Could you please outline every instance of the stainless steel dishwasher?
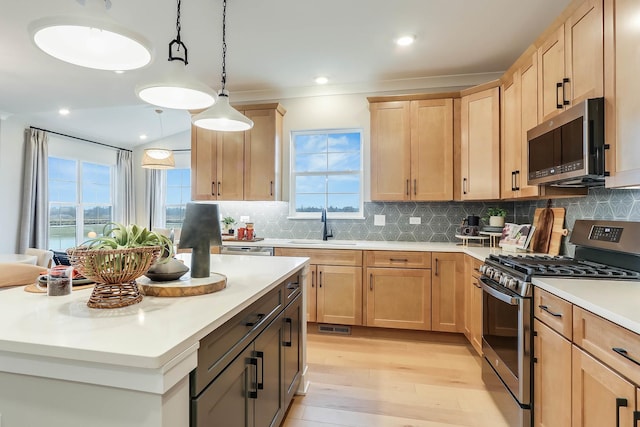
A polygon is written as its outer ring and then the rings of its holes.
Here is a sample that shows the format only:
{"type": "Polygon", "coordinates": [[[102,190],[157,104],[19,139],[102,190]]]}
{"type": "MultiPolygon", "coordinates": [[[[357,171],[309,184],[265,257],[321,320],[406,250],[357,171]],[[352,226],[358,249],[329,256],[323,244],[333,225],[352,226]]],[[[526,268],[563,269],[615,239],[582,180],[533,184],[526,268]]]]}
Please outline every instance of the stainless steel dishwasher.
{"type": "Polygon", "coordinates": [[[222,246],[221,250],[221,254],[234,255],[239,255],[262,256],[274,256],[274,247],[245,246],[222,246]]]}

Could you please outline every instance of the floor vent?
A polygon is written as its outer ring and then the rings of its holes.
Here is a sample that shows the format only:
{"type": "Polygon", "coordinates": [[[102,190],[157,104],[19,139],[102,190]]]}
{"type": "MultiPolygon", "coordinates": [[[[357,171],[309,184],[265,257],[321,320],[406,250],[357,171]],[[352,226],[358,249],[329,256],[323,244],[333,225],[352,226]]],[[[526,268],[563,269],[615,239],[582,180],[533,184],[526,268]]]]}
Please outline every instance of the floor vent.
{"type": "Polygon", "coordinates": [[[351,335],[351,326],[335,325],[320,324],[318,327],[318,331],[321,333],[338,334],[347,335],[351,335]]]}

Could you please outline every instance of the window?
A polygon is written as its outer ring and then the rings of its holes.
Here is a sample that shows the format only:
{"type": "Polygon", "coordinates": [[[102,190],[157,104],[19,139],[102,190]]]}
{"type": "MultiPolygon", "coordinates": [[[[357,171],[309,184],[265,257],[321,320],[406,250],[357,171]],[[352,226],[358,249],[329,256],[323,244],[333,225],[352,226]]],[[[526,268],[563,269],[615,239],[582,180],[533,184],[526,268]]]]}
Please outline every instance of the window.
{"type": "Polygon", "coordinates": [[[290,216],[300,218],[315,217],[325,207],[331,218],[362,218],[362,192],[363,183],[362,168],[362,141],[361,130],[347,129],[349,130],[311,131],[292,131],[291,146],[291,177],[290,216]]]}
{"type": "Polygon", "coordinates": [[[93,231],[101,235],[105,224],[113,221],[112,166],[55,157],[48,157],[49,198],[49,248],[56,250],[63,250],[80,244],[86,240],[89,232],[93,231]]]}
{"type": "Polygon", "coordinates": [[[184,220],[186,205],[191,199],[191,173],[190,169],[172,169],[166,171],[166,189],[165,212],[166,221],[165,228],[181,228],[184,220]]]}

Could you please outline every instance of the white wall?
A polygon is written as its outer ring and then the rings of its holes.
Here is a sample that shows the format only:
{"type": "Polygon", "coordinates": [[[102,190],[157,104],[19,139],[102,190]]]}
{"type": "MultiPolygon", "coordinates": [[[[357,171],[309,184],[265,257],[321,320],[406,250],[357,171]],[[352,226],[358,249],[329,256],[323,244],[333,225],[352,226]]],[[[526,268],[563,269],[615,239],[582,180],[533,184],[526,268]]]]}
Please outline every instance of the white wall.
{"type": "Polygon", "coordinates": [[[17,116],[10,116],[0,120],[0,192],[2,203],[0,210],[0,222],[3,226],[3,232],[0,241],[0,253],[15,253],[18,248],[18,232],[20,217],[22,185],[23,177],[24,137],[25,123],[17,116]]]}

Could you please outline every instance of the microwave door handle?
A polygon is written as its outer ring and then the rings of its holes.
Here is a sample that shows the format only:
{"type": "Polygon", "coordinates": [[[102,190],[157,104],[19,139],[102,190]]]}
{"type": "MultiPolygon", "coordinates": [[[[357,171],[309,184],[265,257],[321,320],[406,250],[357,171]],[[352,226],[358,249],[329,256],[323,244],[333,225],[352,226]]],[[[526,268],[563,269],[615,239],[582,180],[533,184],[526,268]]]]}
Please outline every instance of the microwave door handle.
{"type": "Polygon", "coordinates": [[[499,300],[513,306],[518,306],[518,298],[513,297],[501,292],[493,287],[488,283],[484,277],[481,277],[480,279],[482,283],[482,287],[483,291],[494,297],[499,300]]]}

